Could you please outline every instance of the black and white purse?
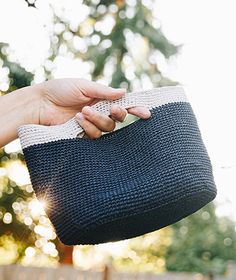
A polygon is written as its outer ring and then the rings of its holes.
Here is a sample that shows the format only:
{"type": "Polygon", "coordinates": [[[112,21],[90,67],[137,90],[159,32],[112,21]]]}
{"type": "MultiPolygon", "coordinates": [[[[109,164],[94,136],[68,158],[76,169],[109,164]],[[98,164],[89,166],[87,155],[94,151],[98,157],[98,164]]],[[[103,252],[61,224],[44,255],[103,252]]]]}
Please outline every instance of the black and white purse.
{"type": "Polygon", "coordinates": [[[37,197],[46,201],[46,212],[62,242],[68,245],[83,244],[94,244],[120,240],[130,238],[159,229],[176,222],[193,213],[214,199],[216,195],[216,189],[212,173],[211,163],[201,137],[197,122],[191,107],[181,86],[170,86],[143,91],[128,93],[120,100],[112,101],[101,101],[93,107],[105,114],[109,114],[109,109],[112,104],[118,104],[127,108],[139,105],[148,107],[151,111],[152,117],[147,120],[139,120],[125,127],[94,140],[82,138],[83,131],[74,117],[64,124],[55,126],[27,125],[19,127],[18,132],[33,187],[37,197]]]}

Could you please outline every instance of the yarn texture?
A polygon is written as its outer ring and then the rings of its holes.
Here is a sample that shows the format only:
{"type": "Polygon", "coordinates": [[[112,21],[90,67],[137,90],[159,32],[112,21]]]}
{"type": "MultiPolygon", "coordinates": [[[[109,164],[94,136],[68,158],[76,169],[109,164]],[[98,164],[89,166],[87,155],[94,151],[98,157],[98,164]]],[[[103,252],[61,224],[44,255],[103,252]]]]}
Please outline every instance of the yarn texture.
{"type": "Polygon", "coordinates": [[[115,103],[122,104],[127,108],[138,104],[147,106],[151,111],[151,118],[147,120],[139,120],[125,127],[94,140],[82,138],[83,132],[74,119],[60,126],[48,127],[31,125],[21,126],[18,131],[31,180],[37,199],[46,201],[45,210],[53,225],[60,240],[67,245],[86,244],[95,244],[132,238],[164,227],[174,223],[198,210],[214,199],[217,192],[212,173],[212,166],[201,136],[195,116],[182,87],[174,86],[127,94],[122,100],[101,102],[94,106],[102,112],[108,115],[110,106],[115,103]],[[65,134],[71,129],[73,133],[65,134]]]}

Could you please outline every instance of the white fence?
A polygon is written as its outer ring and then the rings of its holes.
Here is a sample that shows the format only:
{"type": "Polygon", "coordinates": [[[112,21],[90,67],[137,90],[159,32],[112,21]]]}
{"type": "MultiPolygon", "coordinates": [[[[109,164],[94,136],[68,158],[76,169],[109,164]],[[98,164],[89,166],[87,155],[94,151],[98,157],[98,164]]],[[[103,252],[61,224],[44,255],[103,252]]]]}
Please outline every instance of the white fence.
{"type": "MultiPolygon", "coordinates": [[[[18,265],[8,265],[4,266],[0,266],[0,280],[206,280],[210,278],[204,277],[200,274],[186,273],[170,273],[160,274],[138,273],[125,273],[117,272],[113,269],[106,269],[102,272],[90,271],[82,271],[77,269],[70,266],[61,266],[57,268],[35,267],[26,267],[18,265]]],[[[232,266],[230,270],[225,277],[217,277],[213,280],[236,280],[236,268],[232,266]]]]}

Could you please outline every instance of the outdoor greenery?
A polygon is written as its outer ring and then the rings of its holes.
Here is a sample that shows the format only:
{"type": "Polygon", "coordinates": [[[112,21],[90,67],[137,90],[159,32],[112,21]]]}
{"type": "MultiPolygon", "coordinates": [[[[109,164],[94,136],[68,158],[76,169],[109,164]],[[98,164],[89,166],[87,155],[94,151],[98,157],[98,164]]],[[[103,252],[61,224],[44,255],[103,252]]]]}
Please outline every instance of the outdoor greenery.
{"type": "MultiPolygon", "coordinates": [[[[58,56],[68,56],[88,63],[91,79],[95,80],[101,80],[114,87],[122,86],[132,90],[140,88],[146,84],[156,87],[160,86],[178,84],[163,76],[159,68],[158,63],[160,57],[167,59],[177,54],[180,47],[173,44],[164,36],[158,21],[152,14],[152,0],[148,6],[142,1],[124,1],[120,0],[112,1],[94,0],[92,1],[84,1],[84,5],[89,9],[88,16],[77,26],[72,26],[69,19],[62,13],[57,13],[51,3],[51,8],[53,13],[52,24],[55,28],[49,35],[51,44],[49,52],[42,66],[45,79],[53,78],[55,61],[58,56]]],[[[211,204],[196,213],[174,225],[158,231],[131,240],[125,245],[123,253],[119,255],[111,253],[104,261],[112,262],[115,267],[122,270],[137,271],[152,271],[159,272],[167,270],[174,271],[195,271],[207,274],[211,273],[216,274],[225,272],[227,261],[236,259],[236,236],[234,223],[227,218],[218,218],[215,214],[215,204],[211,204]]],[[[62,246],[56,236],[48,219],[35,198],[32,188],[27,180],[22,181],[19,179],[26,171],[22,150],[12,151],[6,148],[0,150],[0,263],[28,262],[27,256],[36,263],[38,262],[37,255],[41,256],[40,261],[49,261],[53,264],[63,260],[68,248],[62,246]],[[19,170],[18,177],[10,174],[12,169],[19,170]]],[[[9,87],[0,94],[6,94],[15,89],[30,85],[34,81],[35,73],[28,72],[16,61],[9,60],[9,54],[13,51],[8,45],[0,43],[0,69],[4,69],[9,87]]],[[[80,251],[82,256],[97,252],[97,246],[80,246],[76,249],[80,251]]],[[[37,0],[29,5],[37,9],[37,0]]]]}
{"type": "Polygon", "coordinates": [[[211,203],[194,214],[173,225],[172,228],[172,243],[168,248],[166,254],[166,269],[172,271],[197,271],[206,274],[217,274],[224,273],[226,269],[226,261],[230,259],[235,261],[236,257],[236,241],[235,224],[229,218],[218,218],[215,214],[215,207],[213,203],[211,203]]]}

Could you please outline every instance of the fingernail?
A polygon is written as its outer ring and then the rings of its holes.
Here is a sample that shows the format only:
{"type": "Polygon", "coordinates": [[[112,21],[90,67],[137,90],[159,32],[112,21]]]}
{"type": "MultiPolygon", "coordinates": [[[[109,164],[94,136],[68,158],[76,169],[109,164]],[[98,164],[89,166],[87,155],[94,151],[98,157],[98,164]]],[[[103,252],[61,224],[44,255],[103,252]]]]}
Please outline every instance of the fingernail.
{"type": "Polygon", "coordinates": [[[111,89],[117,92],[120,92],[125,93],[126,92],[126,88],[115,88],[111,87],[111,89]]]}
{"type": "Polygon", "coordinates": [[[87,114],[91,114],[95,111],[89,106],[85,106],[82,111],[83,111],[83,113],[87,114]]]}
{"type": "Polygon", "coordinates": [[[77,113],[75,117],[80,121],[83,121],[85,119],[82,113],[78,112],[80,113],[77,113]]]}
{"type": "Polygon", "coordinates": [[[117,105],[113,105],[112,108],[113,112],[117,113],[117,114],[121,113],[121,107],[117,105]]]}
{"type": "Polygon", "coordinates": [[[151,115],[151,113],[149,109],[145,107],[141,107],[143,108],[140,108],[140,111],[142,115],[146,117],[150,117],[151,115]]]}

